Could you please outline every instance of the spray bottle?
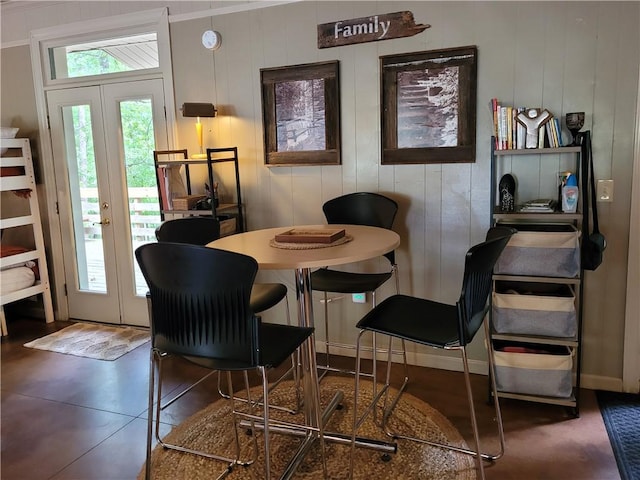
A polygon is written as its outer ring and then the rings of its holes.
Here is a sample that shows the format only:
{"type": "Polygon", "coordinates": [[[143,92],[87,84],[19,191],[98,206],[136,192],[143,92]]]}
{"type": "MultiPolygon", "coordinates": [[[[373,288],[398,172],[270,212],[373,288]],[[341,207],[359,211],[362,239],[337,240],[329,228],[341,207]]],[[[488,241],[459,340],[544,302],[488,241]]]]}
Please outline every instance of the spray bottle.
{"type": "Polygon", "coordinates": [[[578,189],[577,179],[575,175],[568,172],[563,185],[562,190],[562,211],[565,213],[575,213],[577,210],[579,190],[578,189]]]}

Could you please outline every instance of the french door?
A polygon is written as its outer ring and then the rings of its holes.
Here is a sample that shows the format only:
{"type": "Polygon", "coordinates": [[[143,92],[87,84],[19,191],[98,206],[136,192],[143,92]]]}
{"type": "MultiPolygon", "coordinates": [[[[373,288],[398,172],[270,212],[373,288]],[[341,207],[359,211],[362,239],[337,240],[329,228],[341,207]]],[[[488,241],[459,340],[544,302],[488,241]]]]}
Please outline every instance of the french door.
{"type": "Polygon", "coordinates": [[[167,130],[164,109],[163,80],[144,80],[47,91],[47,98],[57,190],[59,217],[62,234],[66,291],[70,318],[117,324],[149,325],[145,296],[147,287],[135,261],[134,252],[138,245],[153,241],[153,230],[160,221],[153,158],[153,149],[167,149],[167,130]]]}

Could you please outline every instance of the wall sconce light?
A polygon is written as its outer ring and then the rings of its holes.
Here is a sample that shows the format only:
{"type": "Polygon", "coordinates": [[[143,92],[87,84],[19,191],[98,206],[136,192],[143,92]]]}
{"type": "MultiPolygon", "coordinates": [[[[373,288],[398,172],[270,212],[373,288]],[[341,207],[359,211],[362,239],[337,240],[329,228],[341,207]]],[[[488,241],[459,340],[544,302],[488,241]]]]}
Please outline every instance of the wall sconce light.
{"type": "Polygon", "coordinates": [[[196,130],[199,147],[199,154],[192,155],[193,158],[205,158],[203,147],[203,137],[202,124],[199,117],[215,117],[217,113],[215,106],[211,103],[183,103],[182,108],[181,108],[183,117],[197,117],[196,126],[196,130]]]}

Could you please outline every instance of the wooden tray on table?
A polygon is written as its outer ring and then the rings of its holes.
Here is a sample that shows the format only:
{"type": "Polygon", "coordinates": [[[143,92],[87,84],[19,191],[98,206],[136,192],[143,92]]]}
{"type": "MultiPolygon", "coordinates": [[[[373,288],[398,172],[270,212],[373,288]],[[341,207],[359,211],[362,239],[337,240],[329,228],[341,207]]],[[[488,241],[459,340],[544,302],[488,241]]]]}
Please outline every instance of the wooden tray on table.
{"type": "Polygon", "coordinates": [[[316,243],[329,244],[345,236],[345,229],[295,229],[295,228],[281,233],[275,236],[275,240],[278,242],[287,243],[316,243]]]}

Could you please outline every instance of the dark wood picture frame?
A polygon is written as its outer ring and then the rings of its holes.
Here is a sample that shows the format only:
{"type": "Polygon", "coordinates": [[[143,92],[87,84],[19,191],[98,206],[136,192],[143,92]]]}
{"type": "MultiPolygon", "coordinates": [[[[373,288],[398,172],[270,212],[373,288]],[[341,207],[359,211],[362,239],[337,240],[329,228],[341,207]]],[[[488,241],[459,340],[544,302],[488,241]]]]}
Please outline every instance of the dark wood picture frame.
{"type": "Polygon", "coordinates": [[[477,58],[477,46],[462,47],[384,56],[380,57],[381,67],[381,94],[382,164],[466,163],[475,162],[476,136],[477,58]]]}
{"type": "Polygon", "coordinates": [[[265,162],[266,166],[337,165],[341,165],[340,117],[339,61],[332,61],[282,67],[260,69],[261,85],[265,162]]]}

